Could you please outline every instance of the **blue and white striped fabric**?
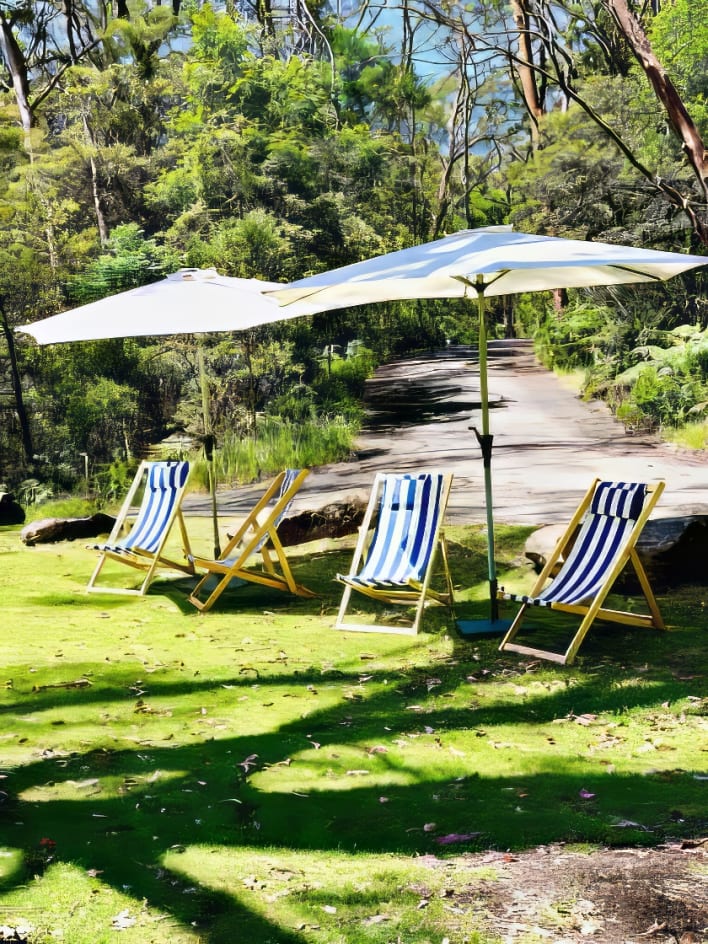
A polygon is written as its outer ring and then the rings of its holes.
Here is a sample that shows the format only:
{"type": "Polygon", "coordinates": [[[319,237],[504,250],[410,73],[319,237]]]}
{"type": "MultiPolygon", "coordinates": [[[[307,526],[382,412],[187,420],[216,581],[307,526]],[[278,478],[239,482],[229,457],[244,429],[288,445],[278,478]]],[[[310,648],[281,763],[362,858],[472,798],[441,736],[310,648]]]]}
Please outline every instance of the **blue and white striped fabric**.
{"type": "Polygon", "coordinates": [[[443,475],[436,473],[387,475],[384,480],[376,527],[365,564],[358,575],[348,575],[345,579],[354,586],[404,588],[423,583],[434,545],[439,516],[441,512],[441,497],[444,481],[443,475]]]}
{"type": "Polygon", "coordinates": [[[504,593],[504,598],[536,606],[569,605],[583,603],[591,599],[598,593],[642,510],[646,494],[646,485],[641,483],[601,482],[597,487],[590,506],[571,551],[559,572],[550,585],[535,597],[504,593]]]}
{"type": "MultiPolygon", "coordinates": [[[[284,477],[278,495],[275,499],[274,505],[286,494],[301,471],[300,469],[285,469],[284,477]]],[[[273,523],[273,528],[276,529],[280,523],[287,514],[294,499],[294,495],[281,511],[277,518],[273,523]]],[[[258,543],[254,549],[254,553],[260,551],[262,547],[266,544],[270,536],[267,532],[258,543]]]]}
{"type": "Polygon", "coordinates": [[[189,463],[185,461],[160,461],[151,463],[146,479],[142,502],[137,517],[129,534],[114,545],[103,545],[105,549],[117,553],[141,553],[154,554],[158,551],[166,528],[172,519],[172,515],[181,490],[184,486],[189,472],[189,463]]]}

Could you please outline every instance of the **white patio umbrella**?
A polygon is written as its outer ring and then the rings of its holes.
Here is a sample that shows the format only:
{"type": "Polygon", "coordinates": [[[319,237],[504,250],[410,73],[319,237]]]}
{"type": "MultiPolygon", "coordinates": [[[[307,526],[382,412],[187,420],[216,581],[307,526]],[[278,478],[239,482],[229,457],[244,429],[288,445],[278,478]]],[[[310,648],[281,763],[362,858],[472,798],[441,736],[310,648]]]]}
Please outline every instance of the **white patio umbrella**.
{"type": "MultiPolygon", "coordinates": [[[[40,345],[66,342],[129,337],[238,331],[309,313],[308,303],[296,304],[283,310],[273,298],[262,294],[262,290],[278,288],[278,283],[222,276],[213,269],[182,269],[161,280],[101,299],[16,329],[33,336],[40,345]]],[[[216,485],[213,470],[212,439],[208,410],[208,397],[203,366],[203,351],[199,348],[199,359],[205,430],[205,452],[208,463],[214,533],[215,555],[219,554],[218,522],[216,508],[216,485]]]]}
{"type": "Polygon", "coordinates": [[[407,299],[477,297],[479,312],[479,362],[482,432],[477,434],[483,456],[487,528],[490,599],[490,620],[458,624],[463,632],[503,631],[505,625],[498,615],[491,467],[492,443],[489,426],[485,298],[523,292],[664,280],[708,262],[708,258],[608,244],[513,232],[509,225],[462,231],[428,243],[400,250],[292,282],[282,288],[266,291],[285,306],[307,302],[313,312],[364,304],[407,299]]]}

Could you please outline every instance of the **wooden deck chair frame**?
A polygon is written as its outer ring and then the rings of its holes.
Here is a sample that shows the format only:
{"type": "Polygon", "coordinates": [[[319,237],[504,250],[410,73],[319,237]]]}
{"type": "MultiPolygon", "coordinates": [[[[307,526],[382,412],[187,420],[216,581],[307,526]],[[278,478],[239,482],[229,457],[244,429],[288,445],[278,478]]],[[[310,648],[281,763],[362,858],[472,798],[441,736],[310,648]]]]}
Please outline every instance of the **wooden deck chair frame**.
{"type": "Polygon", "coordinates": [[[277,527],[287,508],[302,485],[310,470],[305,468],[290,475],[291,470],[285,470],[277,475],[252,510],[233,534],[218,559],[213,559],[191,556],[195,569],[204,571],[187,599],[202,612],[207,612],[233,580],[254,583],[303,597],[315,597],[313,592],[295,581],[283,547],[277,533],[277,527]],[[258,552],[261,556],[262,568],[257,570],[253,565],[247,566],[249,558],[258,552]],[[220,578],[212,589],[207,592],[206,583],[215,575],[220,578]]]}
{"type": "Polygon", "coordinates": [[[189,463],[180,461],[143,461],[139,466],[110,534],[104,544],[89,545],[90,549],[99,551],[99,559],[87,585],[87,591],[144,596],[159,570],[171,570],[193,575],[194,567],[190,561],[191,549],[181,507],[190,471],[189,463]],[[131,536],[135,537],[150,510],[147,491],[151,476],[160,474],[161,470],[169,471],[170,486],[163,489],[164,513],[158,520],[157,536],[150,542],[150,549],[131,544],[131,536]],[[145,573],[144,579],[138,588],[126,588],[98,585],[98,579],[107,560],[113,560],[145,573]],[[179,525],[184,555],[183,563],[165,557],[164,548],[175,521],[179,525]],[[136,498],[142,487],[143,497],[140,507],[136,510],[136,498]]]}
{"type": "Polygon", "coordinates": [[[453,478],[451,473],[430,472],[426,473],[403,475],[388,473],[378,473],[375,478],[367,508],[360,529],[350,569],[349,575],[338,574],[336,579],[345,586],[334,628],[338,630],[391,633],[401,635],[417,635],[426,603],[432,602],[448,606],[454,617],[454,591],[449,566],[447,548],[443,524],[453,478]],[[350,578],[355,578],[374,549],[374,544],[377,540],[376,518],[383,499],[386,481],[405,478],[422,480],[426,476],[431,476],[439,482],[436,520],[430,544],[431,549],[422,581],[405,586],[364,586],[350,582],[350,578]],[[416,607],[413,619],[409,624],[401,626],[353,621],[347,615],[354,590],[381,603],[412,606],[416,607]],[[431,582],[440,555],[446,588],[443,592],[433,589],[431,582]]]}
{"type": "Polygon", "coordinates": [[[572,550],[601,479],[593,482],[545,565],[528,596],[506,593],[503,589],[498,591],[498,599],[521,602],[521,606],[499,647],[500,651],[510,651],[541,658],[562,664],[571,664],[591,626],[596,619],[633,626],[653,627],[659,629],[666,628],[648,578],[636,550],[637,541],[665,486],[663,481],[647,484],[643,507],[619,547],[598,591],[593,598],[585,602],[569,603],[550,602],[544,605],[552,610],[579,615],[583,618],[568,647],[564,653],[553,652],[514,642],[525,616],[544,589],[551,601],[553,583],[561,576],[564,567],[573,565],[572,550]],[[628,563],[633,568],[650,612],[643,614],[606,608],[603,603],[628,563]],[[552,578],[553,582],[546,588],[547,581],[552,578]]]}

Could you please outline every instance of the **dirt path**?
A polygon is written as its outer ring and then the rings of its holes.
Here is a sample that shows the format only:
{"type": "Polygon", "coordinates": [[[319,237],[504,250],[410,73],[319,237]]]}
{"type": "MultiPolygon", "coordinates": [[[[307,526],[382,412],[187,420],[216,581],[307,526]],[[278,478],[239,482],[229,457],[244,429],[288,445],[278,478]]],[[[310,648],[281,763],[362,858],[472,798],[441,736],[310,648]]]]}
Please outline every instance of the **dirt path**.
{"type": "MultiPolygon", "coordinates": [[[[708,456],[678,451],[650,436],[630,436],[601,402],[583,403],[569,387],[535,361],[529,341],[497,341],[490,343],[489,374],[491,429],[494,436],[493,470],[495,521],[507,523],[534,524],[566,522],[594,477],[618,480],[666,480],[667,486],[655,516],[660,517],[708,513],[708,456]]],[[[455,472],[447,519],[455,524],[483,522],[484,506],[481,453],[471,426],[481,424],[476,354],[465,347],[407,358],[382,367],[367,385],[368,424],[362,433],[354,460],[314,469],[295,502],[294,512],[355,496],[366,500],[376,471],[408,471],[438,468],[455,472]]],[[[219,491],[219,514],[240,515],[249,510],[260,487],[219,491]]],[[[184,508],[194,514],[209,514],[208,499],[191,495],[184,508]]]]}

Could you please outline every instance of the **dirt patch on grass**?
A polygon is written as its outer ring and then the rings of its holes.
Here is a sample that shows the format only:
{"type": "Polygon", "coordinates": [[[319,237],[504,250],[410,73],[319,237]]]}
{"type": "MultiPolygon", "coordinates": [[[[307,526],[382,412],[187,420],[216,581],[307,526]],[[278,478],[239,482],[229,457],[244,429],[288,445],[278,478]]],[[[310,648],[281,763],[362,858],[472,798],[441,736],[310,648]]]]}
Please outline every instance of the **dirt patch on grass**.
{"type": "Polygon", "coordinates": [[[574,944],[581,941],[602,944],[702,944],[708,940],[708,839],[670,844],[654,849],[608,849],[589,852],[577,851],[557,844],[514,855],[489,853],[465,857],[465,867],[491,867],[496,874],[448,894],[459,908],[472,907],[483,923],[485,930],[506,944],[574,944]]]}
{"type": "Polygon", "coordinates": [[[708,843],[682,843],[657,849],[611,849],[589,853],[569,851],[561,846],[551,846],[521,854],[508,862],[503,855],[497,881],[482,882],[479,901],[490,915],[490,927],[506,942],[538,939],[559,942],[593,941],[614,944],[646,941],[687,943],[704,942],[708,928],[708,843]]]}

